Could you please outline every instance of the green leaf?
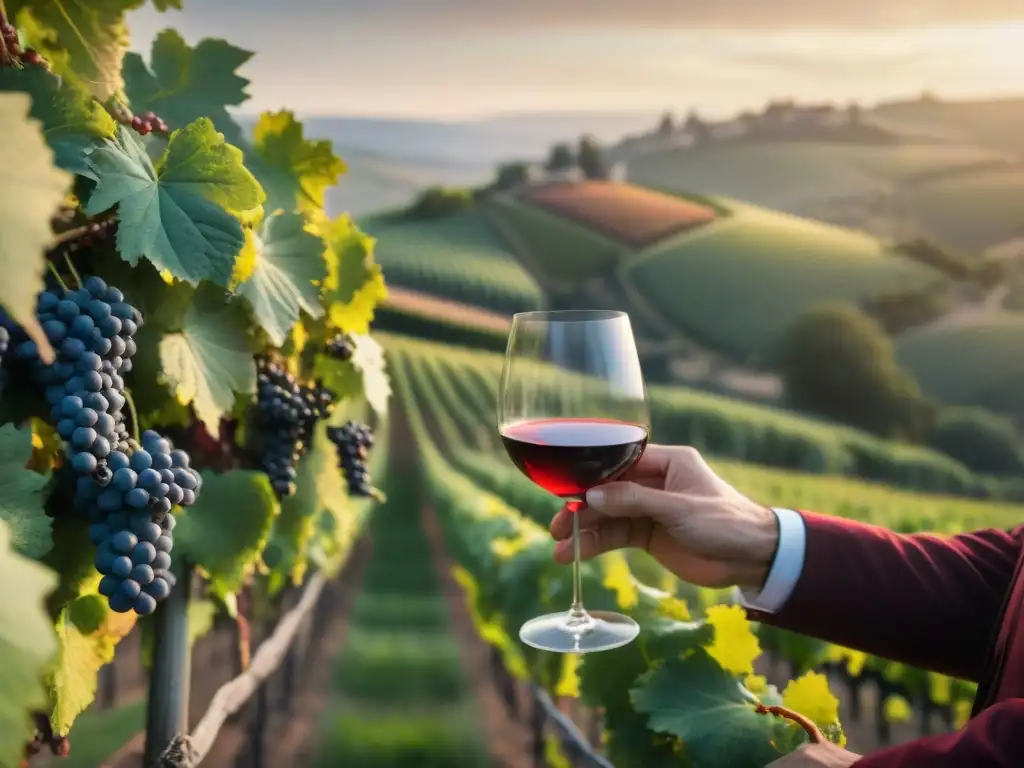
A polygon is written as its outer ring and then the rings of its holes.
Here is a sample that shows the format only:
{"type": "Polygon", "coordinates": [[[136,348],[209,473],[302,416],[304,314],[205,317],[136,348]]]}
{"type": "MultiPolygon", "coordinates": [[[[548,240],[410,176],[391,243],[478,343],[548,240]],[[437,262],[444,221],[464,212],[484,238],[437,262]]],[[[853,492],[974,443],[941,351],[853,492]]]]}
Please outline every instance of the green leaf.
{"type": "Polygon", "coordinates": [[[30,99],[25,93],[0,94],[0,166],[5,170],[0,176],[0,261],[5,267],[4,278],[0,283],[0,303],[36,342],[45,361],[52,361],[53,351],[35,318],[35,298],[43,288],[44,252],[52,237],[50,221],[71,183],[73,177],[53,166],[53,153],[44,141],[37,122],[28,118],[30,99]]]}
{"type": "Polygon", "coordinates": [[[197,302],[188,307],[180,331],[164,336],[158,345],[163,377],[172,387],[181,404],[193,404],[197,417],[215,433],[222,415],[233,408],[236,393],[249,394],[255,393],[256,371],[246,323],[242,313],[234,306],[206,309],[197,302]]]}
{"type": "Polygon", "coordinates": [[[217,585],[217,592],[229,593],[239,590],[247,576],[252,573],[269,536],[273,521],[280,510],[266,474],[254,471],[233,470],[222,474],[204,471],[202,488],[194,504],[177,516],[178,524],[175,530],[176,552],[180,549],[188,561],[202,568],[217,585]]]}
{"type": "Polygon", "coordinates": [[[324,259],[325,242],[307,230],[305,219],[301,214],[289,212],[277,212],[270,215],[265,221],[260,235],[255,235],[255,264],[252,274],[238,289],[238,293],[247,299],[252,306],[255,319],[266,332],[275,346],[279,347],[284,344],[292,327],[298,320],[302,311],[317,319],[324,313],[318,302],[321,282],[327,277],[324,259]]]}
{"type": "Polygon", "coordinates": [[[3,672],[0,676],[0,699],[4,705],[0,709],[0,765],[15,766],[22,764],[24,745],[30,740],[35,729],[29,713],[34,710],[45,710],[47,698],[42,675],[56,651],[57,645],[50,619],[44,608],[45,597],[56,585],[56,576],[47,568],[12,551],[10,533],[6,524],[0,521],[0,583],[7,587],[0,592],[0,656],[3,672]]]}
{"type": "Polygon", "coordinates": [[[724,670],[704,650],[698,650],[686,657],[669,659],[640,678],[630,694],[636,711],[648,714],[648,725],[651,730],[672,735],[682,740],[685,753],[695,768],[716,768],[727,765],[737,768],[761,768],[782,754],[772,745],[773,725],[772,718],[755,713],[749,694],[735,678],[724,670]]]}
{"type": "Polygon", "coordinates": [[[7,9],[20,25],[26,24],[23,13],[29,14],[37,28],[49,33],[33,41],[58,75],[77,77],[88,86],[96,97],[104,101],[119,94],[122,90],[121,63],[130,41],[124,18],[125,12],[141,5],[140,0],[6,0],[7,9]]]}
{"type": "Polygon", "coordinates": [[[304,138],[304,127],[289,110],[275,113],[263,112],[253,130],[253,150],[249,163],[267,191],[269,209],[300,210],[310,212],[323,210],[326,189],[337,183],[340,175],[346,171],[346,164],[333,153],[331,142],[326,140],[308,140],[304,138]]]}
{"type": "Polygon", "coordinates": [[[335,392],[339,400],[364,397],[374,410],[381,416],[386,415],[388,402],[392,392],[382,348],[372,337],[350,334],[354,347],[352,358],[346,362],[339,361],[324,355],[317,355],[314,362],[314,378],[322,379],[325,386],[335,392]]]}
{"type": "Polygon", "coordinates": [[[264,556],[264,562],[273,570],[268,585],[272,595],[288,584],[297,585],[301,583],[307,569],[309,544],[316,532],[319,515],[323,507],[319,499],[317,477],[324,460],[324,452],[318,445],[298,462],[295,493],[282,499],[280,516],[274,521],[273,531],[264,556]]]}
{"type": "Polygon", "coordinates": [[[328,274],[324,284],[322,300],[328,309],[331,324],[345,332],[368,334],[376,306],[387,298],[387,292],[380,266],[374,260],[374,239],[361,231],[347,215],[343,215],[330,222],[325,233],[328,244],[328,274]]]}
{"type": "Polygon", "coordinates": [[[44,137],[54,151],[59,166],[75,173],[86,171],[84,153],[94,139],[113,138],[116,131],[116,123],[103,107],[73,81],[59,78],[39,67],[0,67],[0,92],[24,92],[32,97],[31,117],[41,122],[44,137]]]}
{"type": "Polygon", "coordinates": [[[19,429],[12,424],[5,424],[0,429],[0,519],[8,524],[13,548],[21,554],[37,559],[41,558],[53,548],[52,526],[53,520],[45,513],[43,490],[48,481],[48,477],[25,468],[32,454],[32,432],[31,428],[19,429]]]}
{"type": "Polygon", "coordinates": [[[113,659],[115,645],[134,628],[137,617],[133,612],[121,614],[110,611],[105,597],[95,593],[81,595],[70,602],[60,611],[56,624],[59,650],[56,664],[49,678],[53,707],[50,718],[54,733],[64,736],[68,733],[76,717],[90,705],[96,696],[98,670],[113,659]]]}
{"type": "Polygon", "coordinates": [[[144,146],[132,130],[120,127],[115,141],[108,140],[88,154],[87,163],[96,183],[85,210],[90,216],[118,206],[117,244],[121,257],[134,267],[144,255],[158,268],[192,284],[205,279],[227,287],[231,279],[235,261],[245,242],[242,226],[234,214],[243,215],[262,204],[264,196],[259,184],[242,163],[241,151],[227,143],[205,117],[172,134],[165,152],[155,166],[149,160],[144,146]]]}
{"type": "Polygon", "coordinates": [[[236,70],[252,58],[251,52],[233,46],[221,39],[204,39],[191,48],[175,30],[167,29],[160,33],[153,42],[149,68],[139,54],[127,53],[124,62],[125,91],[135,114],[154,111],[172,128],[180,128],[202,117],[208,117],[234,144],[241,141],[241,130],[228,113],[227,107],[242,105],[249,97],[245,90],[250,81],[236,74],[236,70]]]}
{"type": "Polygon", "coordinates": [[[153,0],[154,7],[160,12],[165,12],[170,9],[179,10],[183,10],[183,0],[153,0]]]}

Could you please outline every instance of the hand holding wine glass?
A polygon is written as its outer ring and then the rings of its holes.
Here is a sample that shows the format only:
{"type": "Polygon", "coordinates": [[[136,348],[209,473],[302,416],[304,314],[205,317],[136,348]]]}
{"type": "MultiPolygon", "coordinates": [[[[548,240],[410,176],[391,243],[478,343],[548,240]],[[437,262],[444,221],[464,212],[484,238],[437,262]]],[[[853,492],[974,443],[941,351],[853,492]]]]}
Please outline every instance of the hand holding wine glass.
{"type": "MultiPolygon", "coordinates": [[[[515,314],[509,337],[499,396],[499,430],[508,455],[525,475],[547,491],[566,500],[573,513],[582,508],[584,495],[599,484],[615,480],[638,461],[647,442],[649,417],[644,384],[629,318],[625,313],[605,310],[572,311],[515,314]]],[[[570,523],[576,545],[573,563],[573,599],[568,611],[534,618],[521,628],[520,639],[535,648],[558,652],[584,652],[612,649],[632,641],[640,631],[635,621],[624,615],[607,611],[588,613],[583,605],[578,528],[579,515],[573,514],[570,523]]]]}
{"type": "Polygon", "coordinates": [[[585,560],[606,552],[624,548],[646,549],[663,567],[687,582],[709,587],[741,586],[759,589],[764,583],[773,558],[778,536],[777,521],[771,510],[746,497],[716,475],[694,448],[649,445],[638,463],[617,481],[591,490],[586,497],[587,505],[577,515],[564,508],[551,522],[551,534],[557,541],[555,559],[566,564],[574,557],[571,537],[574,516],[581,530],[580,555],[585,560]]]}

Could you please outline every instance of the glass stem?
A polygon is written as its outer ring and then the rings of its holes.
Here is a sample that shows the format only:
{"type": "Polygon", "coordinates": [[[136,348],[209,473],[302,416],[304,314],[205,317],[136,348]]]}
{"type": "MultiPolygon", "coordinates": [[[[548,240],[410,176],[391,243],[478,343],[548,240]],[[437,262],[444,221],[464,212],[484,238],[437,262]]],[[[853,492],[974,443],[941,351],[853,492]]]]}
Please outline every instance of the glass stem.
{"type": "Polygon", "coordinates": [[[580,542],[579,511],[582,506],[582,501],[568,502],[572,513],[573,558],[572,573],[572,602],[570,610],[571,618],[581,618],[587,616],[582,601],[582,576],[580,542]]]}

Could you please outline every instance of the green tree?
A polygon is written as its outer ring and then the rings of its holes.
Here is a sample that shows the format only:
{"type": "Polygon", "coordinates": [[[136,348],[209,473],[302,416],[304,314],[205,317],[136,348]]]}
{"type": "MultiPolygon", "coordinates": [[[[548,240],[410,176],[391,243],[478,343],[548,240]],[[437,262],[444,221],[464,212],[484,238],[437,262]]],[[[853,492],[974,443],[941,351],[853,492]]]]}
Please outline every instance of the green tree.
{"type": "Polygon", "coordinates": [[[493,188],[503,190],[513,188],[527,182],[529,178],[529,168],[527,163],[517,161],[502,164],[498,166],[495,180],[493,184],[493,188]]]}
{"type": "Polygon", "coordinates": [[[460,188],[451,188],[436,186],[424,190],[406,210],[406,217],[412,219],[427,219],[447,217],[470,210],[473,206],[474,200],[472,191],[460,188]]]}
{"type": "Polygon", "coordinates": [[[672,113],[667,110],[662,116],[659,122],[657,133],[662,136],[671,136],[675,130],[675,122],[672,113]]]}
{"type": "Polygon", "coordinates": [[[578,163],[584,175],[589,179],[606,179],[608,175],[608,169],[601,149],[595,138],[589,135],[584,135],[580,140],[578,154],[578,163]]]}
{"type": "Polygon", "coordinates": [[[899,367],[894,357],[891,342],[876,322],[851,306],[833,305],[810,311],[794,323],[785,336],[780,351],[779,365],[787,398],[796,408],[855,426],[885,437],[921,439],[928,430],[932,409],[923,399],[915,381],[899,367]]]}
{"type": "Polygon", "coordinates": [[[962,407],[942,409],[928,440],[933,447],[951,456],[975,471],[995,475],[1018,475],[1024,473],[1024,452],[1018,431],[1009,420],[983,409],[962,407]]]}
{"type": "Polygon", "coordinates": [[[558,143],[552,147],[547,161],[545,167],[548,171],[556,172],[573,168],[576,164],[576,159],[570,146],[565,143],[558,143]]]}

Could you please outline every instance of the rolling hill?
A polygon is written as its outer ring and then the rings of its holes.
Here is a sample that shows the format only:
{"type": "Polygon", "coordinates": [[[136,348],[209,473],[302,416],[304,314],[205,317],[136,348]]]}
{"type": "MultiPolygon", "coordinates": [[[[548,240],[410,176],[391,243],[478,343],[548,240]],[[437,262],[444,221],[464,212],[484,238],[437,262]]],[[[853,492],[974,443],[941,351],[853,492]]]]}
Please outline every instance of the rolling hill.
{"type": "MultiPolygon", "coordinates": [[[[650,326],[666,327],[714,352],[741,361],[767,360],[778,337],[800,314],[817,304],[833,300],[862,301],[883,292],[930,289],[947,281],[938,271],[892,253],[871,236],[723,198],[683,198],[612,181],[539,186],[516,195],[501,194],[482,204],[486,217],[501,220],[496,229],[550,295],[582,294],[581,303],[626,309],[650,326]]],[[[665,338],[652,331],[644,337],[665,338]]]]}
{"type": "Polygon", "coordinates": [[[477,211],[471,211],[450,217],[428,220],[411,220],[394,213],[376,214],[359,219],[359,226],[377,239],[375,258],[383,267],[389,283],[444,298],[509,314],[538,308],[542,301],[542,291],[477,211]]]}
{"type": "Polygon", "coordinates": [[[675,148],[627,159],[627,177],[632,183],[672,191],[691,191],[728,196],[785,212],[871,231],[876,234],[903,239],[924,236],[946,247],[978,254],[1018,234],[1024,214],[1024,164],[1012,154],[971,144],[932,142],[869,145],[844,142],[733,140],[688,148],[675,148]]]}

